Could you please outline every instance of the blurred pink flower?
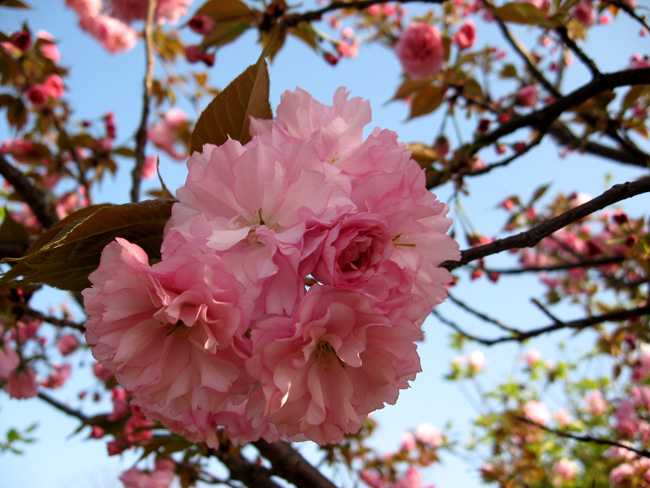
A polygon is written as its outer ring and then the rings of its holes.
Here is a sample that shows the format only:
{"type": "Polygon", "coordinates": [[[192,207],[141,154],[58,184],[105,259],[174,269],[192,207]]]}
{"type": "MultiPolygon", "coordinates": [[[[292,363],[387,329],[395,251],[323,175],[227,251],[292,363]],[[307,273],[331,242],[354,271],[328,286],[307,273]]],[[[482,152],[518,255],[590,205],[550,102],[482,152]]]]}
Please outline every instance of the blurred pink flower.
{"type": "Polygon", "coordinates": [[[425,78],[436,74],[441,70],[444,59],[444,50],[441,36],[437,28],[422,22],[415,22],[409,25],[407,29],[403,31],[395,48],[398,57],[404,70],[414,79],[425,78]]]}

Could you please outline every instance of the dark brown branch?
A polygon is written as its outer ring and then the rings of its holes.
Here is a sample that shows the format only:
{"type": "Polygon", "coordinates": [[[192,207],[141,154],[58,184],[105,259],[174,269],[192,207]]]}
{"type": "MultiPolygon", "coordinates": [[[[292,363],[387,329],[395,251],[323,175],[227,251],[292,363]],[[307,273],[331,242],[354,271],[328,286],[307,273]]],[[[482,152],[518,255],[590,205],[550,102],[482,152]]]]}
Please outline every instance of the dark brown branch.
{"type": "Polygon", "coordinates": [[[506,325],[501,321],[490,316],[470,306],[453,295],[449,292],[448,297],[450,301],[462,309],[474,316],[503,330],[507,332],[514,333],[520,333],[517,329],[506,325]]]}
{"type": "Polygon", "coordinates": [[[534,272],[547,272],[562,271],[580,268],[587,268],[603,266],[622,263],[625,258],[621,256],[611,256],[613,257],[608,257],[590,260],[586,260],[572,263],[565,263],[553,265],[541,266],[531,266],[520,268],[483,268],[486,273],[495,273],[505,275],[514,275],[534,272]]]}
{"type": "Polygon", "coordinates": [[[0,175],[14,188],[16,192],[29,207],[39,222],[44,228],[48,228],[58,221],[55,211],[48,202],[46,194],[33,183],[20,171],[8,162],[4,155],[0,154],[0,175]]]}
{"type": "MultiPolygon", "coordinates": [[[[504,22],[499,17],[495,15],[498,27],[507,41],[524,63],[533,77],[552,95],[559,98],[561,94],[536,66],[532,59],[525,48],[511,33],[504,22]]],[[[493,14],[495,10],[491,9],[493,14]]]]}
{"type": "Polygon", "coordinates": [[[148,0],[147,16],[145,27],[145,75],[143,81],[143,102],[140,123],[136,133],[135,164],[132,173],[131,201],[136,202],[139,200],[142,177],[142,169],[144,165],[145,157],[145,149],[147,141],[147,125],[150,109],[150,96],[152,87],[154,72],[154,48],[153,33],[157,0],[148,0]]]}
{"type": "Polygon", "coordinates": [[[646,84],[650,84],[650,68],[642,68],[640,69],[630,69],[604,74],[564,96],[559,98],[554,102],[541,109],[522,116],[517,117],[499,127],[493,131],[480,137],[462,153],[466,156],[471,156],[483,148],[497,141],[502,137],[526,127],[530,127],[545,132],[557,118],[570,109],[577,106],[601,93],[620,87],[646,84]]]}
{"type": "Polygon", "coordinates": [[[650,304],[639,308],[610,312],[605,314],[569,321],[560,321],[557,319],[551,324],[546,326],[524,331],[519,331],[510,335],[493,338],[480,337],[467,332],[460,328],[453,322],[441,316],[437,311],[433,310],[433,315],[446,325],[451,327],[466,338],[487,346],[491,346],[502,343],[513,342],[522,342],[535,337],[565,329],[569,329],[578,331],[601,323],[621,321],[644,316],[650,314],[650,304]]]}
{"type": "Polygon", "coordinates": [[[347,9],[359,10],[363,10],[371,6],[389,3],[402,3],[400,4],[415,3],[440,4],[446,0],[357,0],[355,1],[334,1],[327,5],[319,9],[295,14],[288,14],[281,17],[278,21],[286,27],[293,27],[303,22],[320,21],[325,14],[338,10],[347,9]]]}
{"type": "Polygon", "coordinates": [[[269,443],[263,440],[260,440],[254,443],[260,454],[270,461],[272,465],[272,472],[299,487],[305,486],[317,488],[335,488],[335,485],[330,481],[317,469],[289,444],[284,442],[269,443]]]}
{"type": "Polygon", "coordinates": [[[249,461],[243,456],[238,448],[233,446],[227,441],[221,442],[218,449],[210,449],[208,452],[218,458],[226,467],[229,471],[230,477],[239,481],[245,485],[252,488],[280,488],[280,485],[273,480],[271,471],[264,467],[253,463],[249,461]]]}
{"type": "Polygon", "coordinates": [[[59,318],[44,314],[37,310],[31,308],[27,308],[23,311],[27,316],[41,320],[51,324],[58,327],[64,327],[71,328],[77,330],[81,332],[85,332],[85,326],[71,320],[59,318]]]}
{"type": "Polygon", "coordinates": [[[650,159],[646,154],[641,151],[631,151],[626,148],[622,149],[612,147],[577,137],[572,132],[566,125],[556,122],[549,128],[548,133],[560,143],[560,144],[621,163],[639,167],[646,168],[650,165],[650,159]]]}
{"type": "Polygon", "coordinates": [[[431,174],[427,179],[427,188],[431,189],[444,183],[448,180],[450,176],[456,177],[460,176],[467,177],[474,177],[486,174],[494,170],[508,165],[523,156],[536,146],[539,145],[543,138],[543,134],[539,133],[535,138],[522,149],[507,157],[495,162],[486,164],[484,168],[473,170],[468,169],[466,170],[460,169],[452,175],[442,172],[431,174]]]}
{"type": "Polygon", "coordinates": [[[81,412],[63,403],[43,391],[39,391],[37,396],[51,406],[69,416],[75,417],[79,420],[84,423],[88,423],[89,418],[81,412]]]}
{"type": "Polygon", "coordinates": [[[531,302],[546,316],[555,323],[558,324],[563,324],[563,322],[554,314],[543,304],[537,299],[533,297],[532,299],[531,297],[531,302]]]}
{"type": "Polygon", "coordinates": [[[460,261],[449,261],[442,263],[441,267],[451,270],[475,260],[507,250],[530,247],[534,246],[542,239],[552,234],[558,230],[612,204],[643,193],[650,192],[650,177],[646,176],[638,180],[615,185],[597,197],[582,205],[578,206],[539,224],[526,231],[501,239],[496,240],[488,244],[478,246],[462,251],[460,261]]]}
{"type": "Polygon", "coordinates": [[[638,22],[644,29],[650,33],[650,27],[643,17],[642,17],[636,13],[633,7],[624,2],[620,0],[605,0],[606,3],[613,5],[619,8],[628,14],[632,18],[638,22]]]}
{"type": "Polygon", "coordinates": [[[60,137],[63,141],[69,155],[75,164],[77,171],[76,178],[79,184],[84,188],[86,195],[85,195],[90,204],[92,201],[91,186],[86,176],[83,163],[80,159],[78,154],[73,145],[71,138],[56,116],[52,117],[53,123],[60,137]]]}
{"type": "Polygon", "coordinates": [[[580,442],[590,443],[621,448],[633,452],[641,457],[650,458],[650,451],[643,449],[638,449],[609,439],[597,437],[589,435],[578,435],[571,432],[553,429],[524,417],[515,416],[516,419],[534,426],[544,431],[557,436],[574,440],[580,442]]]}
{"type": "Polygon", "coordinates": [[[563,25],[556,29],[556,30],[562,41],[566,45],[587,67],[594,78],[599,77],[601,73],[596,64],[573,40],[569,35],[566,27],[563,25]]]}

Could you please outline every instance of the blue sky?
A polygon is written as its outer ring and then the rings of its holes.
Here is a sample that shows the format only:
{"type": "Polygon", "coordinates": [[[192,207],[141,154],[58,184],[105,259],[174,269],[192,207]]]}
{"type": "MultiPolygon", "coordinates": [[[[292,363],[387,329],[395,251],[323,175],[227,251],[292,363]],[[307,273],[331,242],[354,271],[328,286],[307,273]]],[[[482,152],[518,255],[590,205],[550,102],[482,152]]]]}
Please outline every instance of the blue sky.
{"type": "MultiPolygon", "coordinates": [[[[97,118],[109,110],[115,113],[118,126],[118,140],[123,141],[135,130],[139,117],[143,63],[142,44],[128,54],[108,55],[96,42],[77,28],[75,15],[65,7],[63,0],[34,0],[35,8],[28,12],[3,9],[0,18],[0,30],[13,31],[26,19],[33,30],[46,29],[59,38],[64,65],[72,68],[67,82],[68,94],[78,118],[97,118]]],[[[82,436],[68,437],[77,424],[41,404],[38,400],[10,401],[4,393],[0,393],[0,436],[11,426],[24,427],[35,420],[39,421],[38,443],[27,448],[24,456],[0,456],[2,487],[112,487],[120,471],[130,466],[133,458],[106,457],[104,442],[85,442],[82,436]]],[[[391,51],[379,46],[362,47],[358,59],[343,61],[333,69],[299,42],[290,40],[271,67],[271,96],[274,108],[282,92],[300,86],[322,101],[329,102],[337,86],[346,85],[353,95],[368,98],[373,108],[373,125],[396,130],[403,141],[431,141],[439,127],[441,113],[405,123],[407,108],[401,103],[386,104],[400,80],[399,64],[391,51]]],[[[577,190],[595,195],[604,189],[604,174],[608,171],[616,182],[636,177],[641,172],[587,156],[573,155],[561,159],[552,143],[544,143],[509,167],[470,181],[471,197],[464,202],[465,211],[483,234],[494,234],[503,223],[504,213],[494,208],[504,196],[515,192],[527,196],[538,184],[553,182],[551,192],[577,190]]],[[[402,393],[396,406],[386,408],[375,415],[382,425],[374,443],[385,451],[398,447],[402,431],[425,421],[442,426],[451,419],[456,434],[467,434],[471,417],[480,404],[469,402],[467,391],[443,380],[450,361],[457,354],[449,348],[448,330],[430,319],[425,325],[426,341],[419,347],[423,370],[410,389],[402,393]]],[[[470,283],[464,280],[455,293],[478,308],[491,311],[512,325],[524,328],[545,324],[544,317],[529,303],[529,298],[542,290],[534,278],[503,278],[497,287],[482,280],[470,283]]],[[[632,52],[648,53],[648,38],[640,38],[635,24],[624,21],[611,26],[594,28],[586,47],[606,71],[624,68],[632,52]]],[[[219,51],[216,64],[210,73],[212,82],[221,88],[260,55],[254,33],[248,33],[227,48],[219,51]]],[[[479,487],[477,475],[462,459],[446,456],[445,463],[428,470],[426,478],[438,487],[479,487]]],[[[486,384],[493,384],[518,367],[519,349],[513,345],[486,351],[487,361],[486,384]]],[[[106,181],[95,201],[127,202],[130,166],[128,162],[122,166],[116,180],[106,181]]],[[[183,183],[185,166],[162,157],[161,172],[168,186],[173,189],[183,183]]],[[[81,373],[65,388],[55,393],[57,397],[75,404],[77,390],[93,382],[87,374],[81,373]]],[[[479,25],[479,40],[495,43],[507,50],[494,25],[479,25]]],[[[440,310],[465,325],[481,327],[449,304],[442,304],[440,310]]],[[[552,360],[560,356],[554,341],[543,339],[533,344],[552,360]]],[[[577,66],[567,80],[567,88],[586,81],[587,71],[577,66]]],[[[649,208],[650,198],[644,195],[625,205],[633,213],[649,208]]],[[[48,291],[37,298],[43,307],[57,303],[58,293],[48,291]]],[[[506,263],[508,258],[499,256],[488,260],[493,265],[506,263]]],[[[558,311],[569,318],[580,312],[565,308],[558,311]]],[[[517,29],[517,33],[529,41],[533,38],[526,29],[517,29]]],[[[449,188],[439,192],[440,199],[448,198],[449,188]]],[[[6,127],[0,122],[0,136],[7,136],[6,127]]],[[[490,151],[484,158],[489,162],[497,159],[490,151]]]]}

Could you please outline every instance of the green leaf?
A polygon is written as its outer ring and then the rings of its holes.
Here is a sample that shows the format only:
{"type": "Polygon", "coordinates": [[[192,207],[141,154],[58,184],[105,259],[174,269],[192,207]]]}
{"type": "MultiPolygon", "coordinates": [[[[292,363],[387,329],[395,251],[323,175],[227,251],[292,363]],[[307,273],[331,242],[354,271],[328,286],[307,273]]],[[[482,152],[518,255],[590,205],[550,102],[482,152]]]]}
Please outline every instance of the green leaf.
{"type": "Polygon", "coordinates": [[[229,137],[244,144],[251,139],[249,127],[251,117],[266,119],[273,117],[269,101],[269,78],[265,60],[261,57],[256,64],[250,66],[217,95],[199,117],[191,137],[191,151],[201,151],[204,144],[222,145],[229,137]]]}
{"type": "Polygon", "coordinates": [[[15,264],[0,280],[0,285],[14,285],[47,284],[64,290],[79,291],[89,286],[88,276],[98,265],[103,248],[117,237],[122,237],[143,248],[153,260],[159,257],[163,228],[170,216],[172,201],[151,200],[138,203],[119,205],[106,204],[90,206],[73,213],[46,231],[30,248],[24,257],[5,261],[15,264]]]}
{"type": "Polygon", "coordinates": [[[438,108],[444,99],[446,88],[443,86],[427,86],[417,92],[411,102],[411,108],[409,118],[410,119],[431,113],[438,108]]]}
{"type": "Polygon", "coordinates": [[[552,27],[555,23],[548,19],[545,13],[530,3],[520,2],[510,2],[512,3],[507,3],[500,7],[494,9],[494,14],[503,21],[512,23],[543,26],[548,27],[552,27]]]}

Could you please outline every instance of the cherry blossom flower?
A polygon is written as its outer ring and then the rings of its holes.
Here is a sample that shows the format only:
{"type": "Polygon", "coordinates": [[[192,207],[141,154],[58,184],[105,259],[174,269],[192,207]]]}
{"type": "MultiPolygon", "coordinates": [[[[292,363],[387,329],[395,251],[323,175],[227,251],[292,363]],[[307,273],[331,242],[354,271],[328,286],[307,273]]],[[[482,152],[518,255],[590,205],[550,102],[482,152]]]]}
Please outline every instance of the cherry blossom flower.
{"type": "Polygon", "coordinates": [[[395,48],[398,57],[404,70],[414,79],[425,78],[434,75],[439,72],[443,64],[444,52],[441,36],[437,28],[422,22],[413,22],[407,29],[403,31],[395,48]]]}

